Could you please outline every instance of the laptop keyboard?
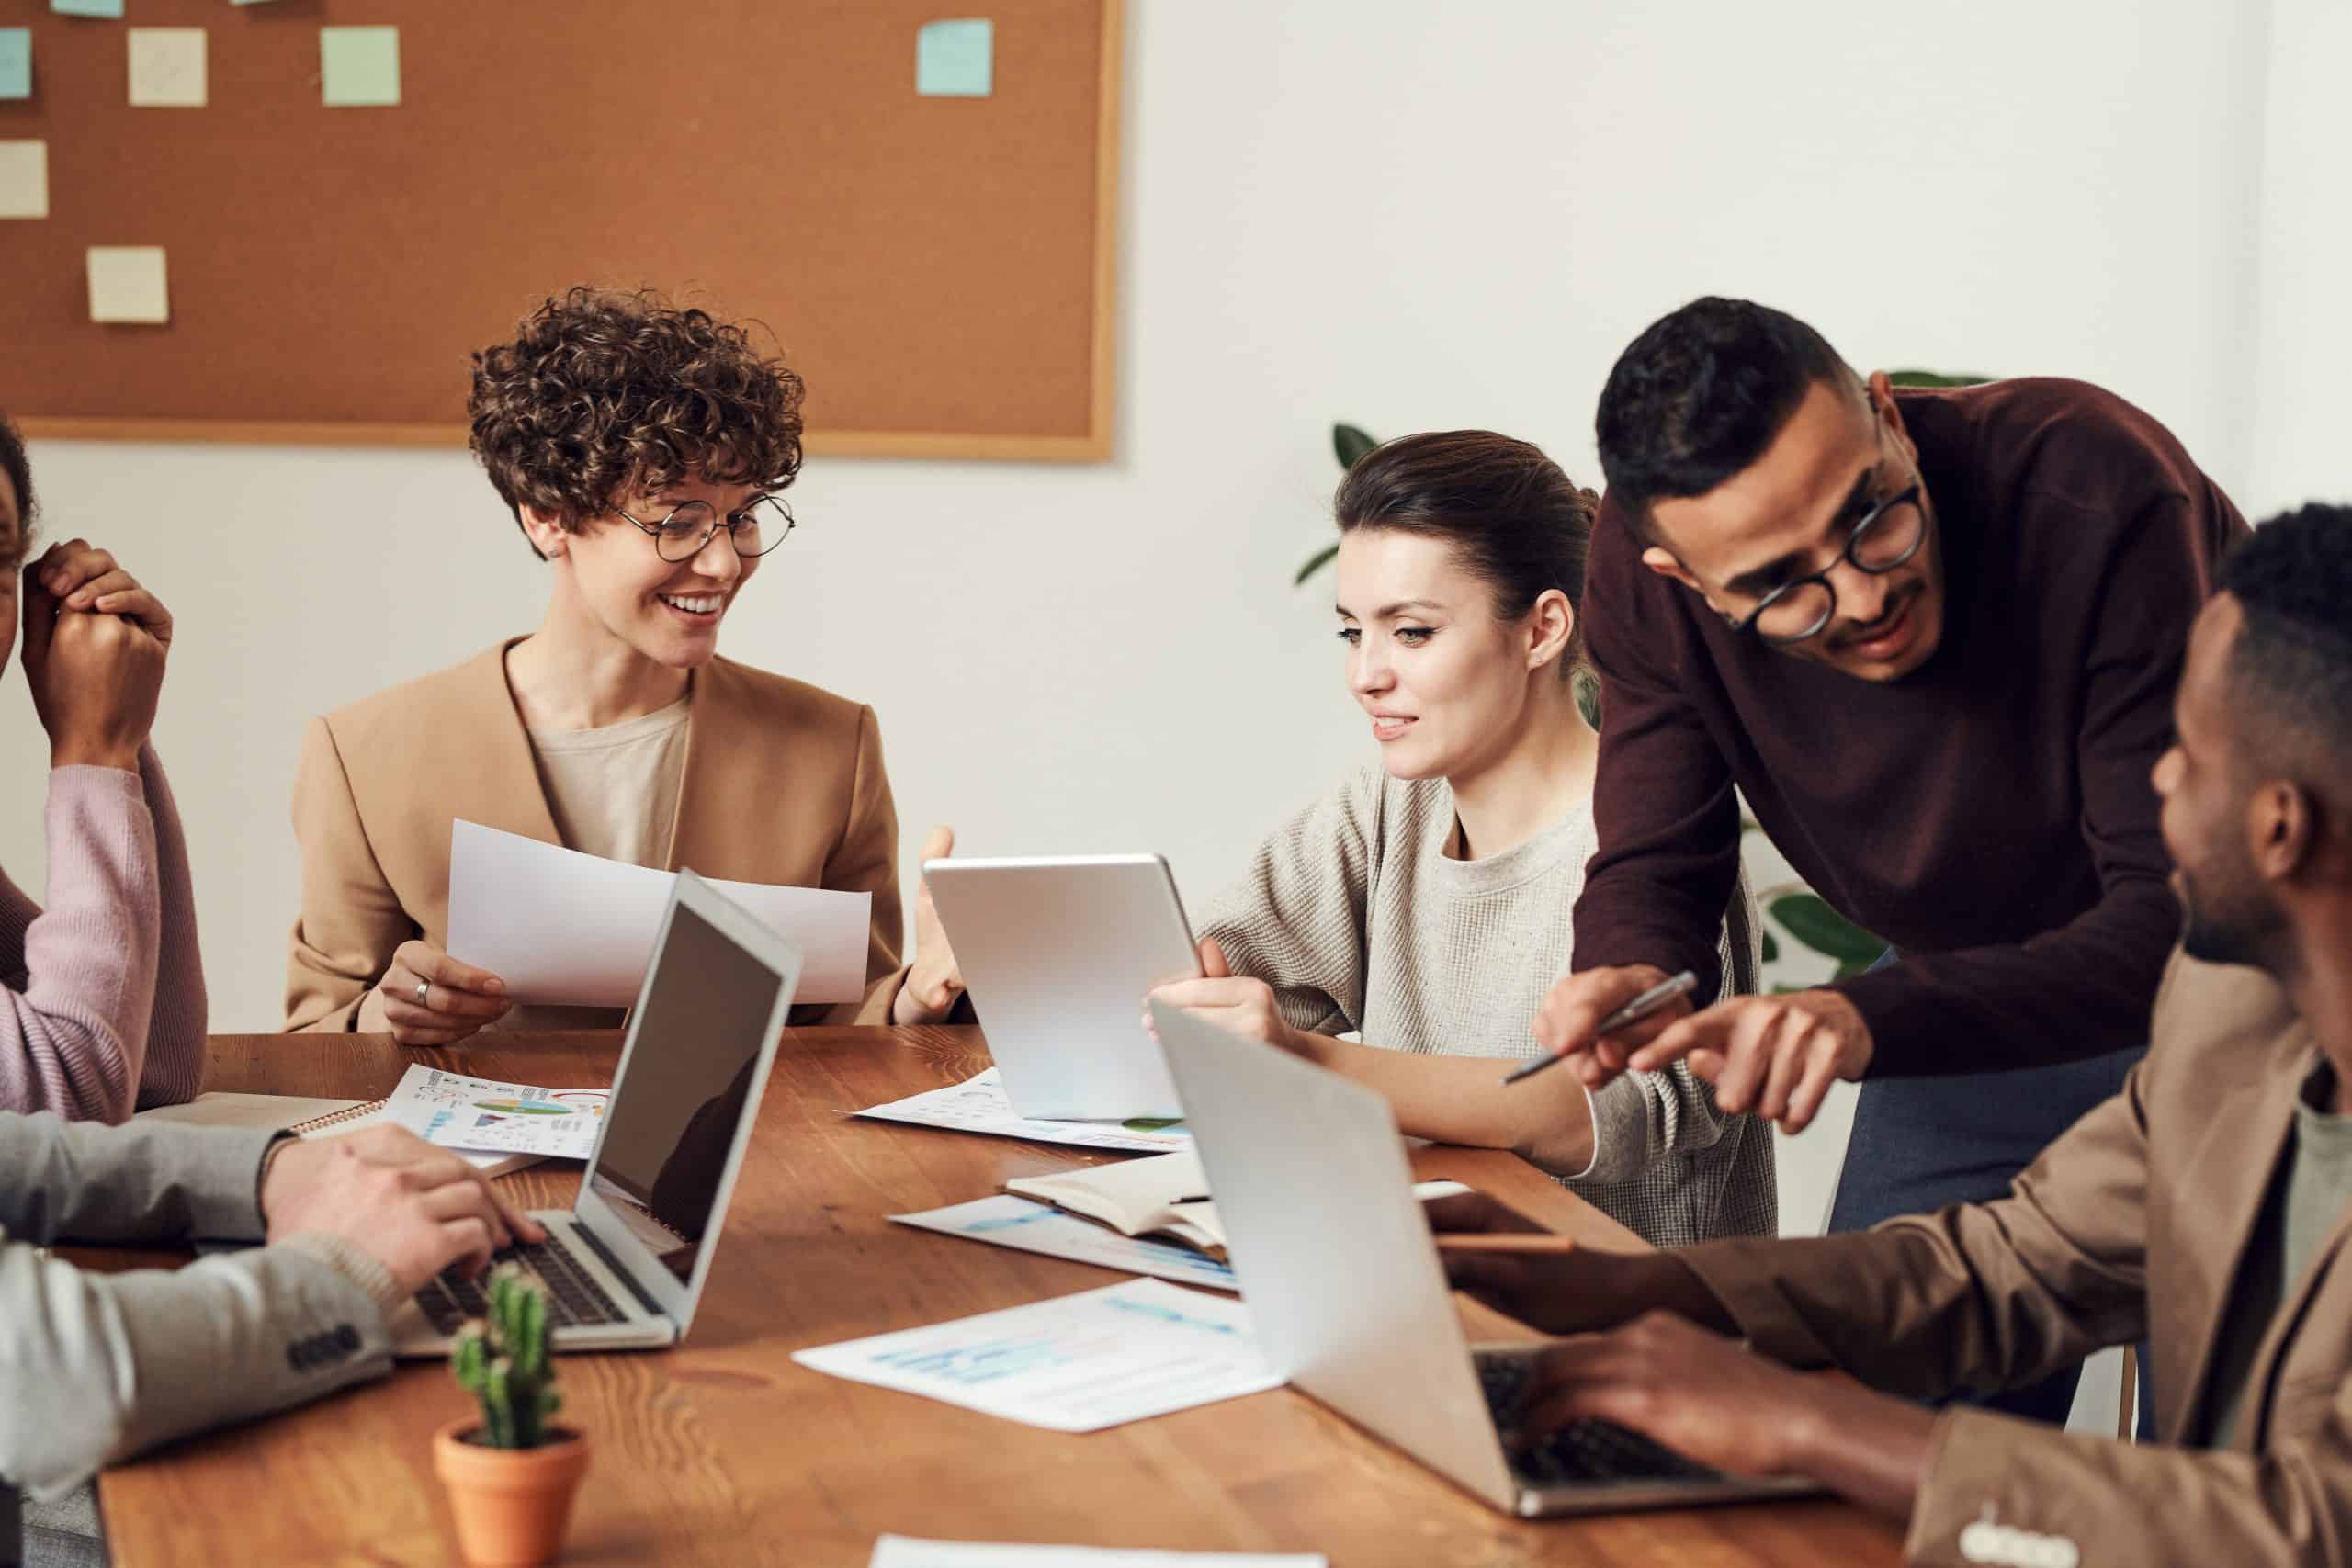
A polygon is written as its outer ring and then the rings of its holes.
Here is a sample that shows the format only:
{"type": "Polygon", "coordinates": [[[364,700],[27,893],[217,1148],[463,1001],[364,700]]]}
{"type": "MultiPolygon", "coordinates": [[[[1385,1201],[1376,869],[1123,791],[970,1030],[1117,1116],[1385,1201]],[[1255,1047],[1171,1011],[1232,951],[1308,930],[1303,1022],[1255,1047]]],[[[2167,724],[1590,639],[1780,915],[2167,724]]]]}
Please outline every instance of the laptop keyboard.
{"type": "MultiPolygon", "coordinates": [[[[549,1325],[560,1327],[625,1322],[626,1314],[561,1245],[552,1241],[540,1244],[517,1244],[494,1254],[493,1264],[514,1262],[537,1278],[548,1293],[549,1325]]],[[[453,1335],[469,1320],[487,1316],[488,1303],[483,1287],[488,1274],[468,1279],[453,1269],[443,1273],[418,1292],[417,1302],[430,1323],[441,1334],[453,1335]]]]}
{"type": "MultiPolygon", "coordinates": [[[[1537,1486],[1638,1480],[1710,1482],[1722,1479],[1719,1472],[1696,1464],[1645,1437],[1612,1423],[1585,1418],[1559,1427],[1534,1446],[1510,1454],[1511,1468],[1523,1481],[1537,1486]]],[[[1516,1430],[1531,1389],[1532,1362],[1523,1357],[1476,1357],[1475,1360],[1490,1413],[1507,1440],[1516,1430]]]]}

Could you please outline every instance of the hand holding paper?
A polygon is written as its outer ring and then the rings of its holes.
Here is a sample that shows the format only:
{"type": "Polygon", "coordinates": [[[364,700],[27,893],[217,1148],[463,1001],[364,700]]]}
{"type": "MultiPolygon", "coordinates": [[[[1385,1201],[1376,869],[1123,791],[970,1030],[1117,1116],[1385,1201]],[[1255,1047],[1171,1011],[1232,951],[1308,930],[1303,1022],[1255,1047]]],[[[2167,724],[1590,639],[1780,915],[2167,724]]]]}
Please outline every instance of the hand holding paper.
{"type": "MultiPolygon", "coordinates": [[[[509,1001],[531,1004],[626,1008],[636,1000],[675,874],[622,863],[460,820],[452,825],[447,955],[501,977],[509,1001]]],[[[864,997],[872,894],[714,880],[712,885],[800,947],[806,961],[796,997],[804,1003],[856,1002],[864,997]]]]}

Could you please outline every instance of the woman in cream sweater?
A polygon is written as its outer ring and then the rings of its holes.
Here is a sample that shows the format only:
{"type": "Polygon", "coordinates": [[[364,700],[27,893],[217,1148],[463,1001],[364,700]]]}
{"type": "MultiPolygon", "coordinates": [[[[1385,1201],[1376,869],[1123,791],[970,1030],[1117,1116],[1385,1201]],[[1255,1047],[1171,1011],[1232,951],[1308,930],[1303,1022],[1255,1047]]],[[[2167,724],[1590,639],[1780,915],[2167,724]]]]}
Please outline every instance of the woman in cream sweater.
{"type": "MultiPolygon", "coordinates": [[[[1170,983],[1155,996],[1383,1090],[1408,1135],[1517,1151],[1658,1246],[1776,1229],[1770,1130],[1746,1117],[1723,1115],[1688,1069],[1627,1075],[1589,1095],[1570,1072],[1554,1071],[1506,1089],[1503,1073],[1537,1052],[1529,1022],[1569,956],[1572,908],[1597,843],[1591,807],[1598,739],[1577,703],[1577,612],[1596,501],[1532,445],[1485,431],[1412,435],[1385,445],[1353,467],[1338,491],[1337,606],[1350,694],[1364,713],[1381,757],[1284,823],[1261,845],[1247,876],[1209,908],[1201,951],[1206,978],[1170,983]]],[[[1723,994],[1756,988],[1756,914],[1742,885],[1724,918],[1721,973],[1701,980],[1723,994]]]]}

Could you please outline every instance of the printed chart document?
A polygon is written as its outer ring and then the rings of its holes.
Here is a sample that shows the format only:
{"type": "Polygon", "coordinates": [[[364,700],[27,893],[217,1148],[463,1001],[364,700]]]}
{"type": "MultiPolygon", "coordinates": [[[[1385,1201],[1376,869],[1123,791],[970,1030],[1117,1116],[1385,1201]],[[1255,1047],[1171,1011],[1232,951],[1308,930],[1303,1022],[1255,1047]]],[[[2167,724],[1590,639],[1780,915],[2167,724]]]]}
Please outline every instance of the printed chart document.
{"type": "Polygon", "coordinates": [[[1188,1247],[1126,1236],[1044,1203],[1007,1194],[926,1212],[889,1216],[895,1222],[944,1234],[1088,1263],[1126,1273],[1146,1274],[1238,1294],[1238,1281],[1228,1265],[1188,1247]]]}
{"type": "Polygon", "coordinates": [[[1208,1553],[1017,1544],[950,1542],[888,1535],[878,1538],[867,1568],[1328,1568],[1328,1559],[1320,1554],[1208,1553]]]}
{"type": "MultiPolygon", "coordinates": [[[[458,819],[453,824],[447,929],[449,955],[500,976],[517,1003],[626,1008],[636,1000],[675,876],[672,872],[629,865],[458,819]]],[[[871,894],[714,880],[712,885],[801,948],[805,964],[795,998],[798,1002],[832,1003],[861,1000],[865,993],[871,894]]]]}
{"type": "Polygon", "coordinates": [[[1123,1122],[1038,1120],[1016,1115],[1002,1087],[999,1070],[992,1067],[962,1083],[855,1111],[856,1116],[1022,1139],[1128,1152],[1159,1153],[1190,1148],[1193,1139],[1182,1124],[1144,1118],[1123,1122]]]}
{"type": "Polygon", "coordinates": [[[541,1157],[586,1159],[592,1152],[610,1095],[607,1089],[559,1089],[479,1078],[411,1064],[385,1104],[385,1112],[434,1144],[454,1149],[541,1157]]]}
{"type": "Polygon", "coordinates": [[[404,1126],[439,1146],[450,1147],[486,1174],[497,1175],[550,1157],[585,1159],[592,1152],[610,1090],[594,1089],[561,1089],[483,1079],[410,1064],[390,1097],[296,1126],[303,1136],[335,1135],[380,1122],[404,1126]]]}
{"type": "Polygon", "coordinates": [[[1084,1432],[1280,1387],[1285,1380],[1271,1370],[1255,1343],[1244,1305],[1155,1280],[1142,1280],[938,1325],[795,1352],[795,1361],[831,1375],[917,1394],[1052,1430],[1084,1432]]]}

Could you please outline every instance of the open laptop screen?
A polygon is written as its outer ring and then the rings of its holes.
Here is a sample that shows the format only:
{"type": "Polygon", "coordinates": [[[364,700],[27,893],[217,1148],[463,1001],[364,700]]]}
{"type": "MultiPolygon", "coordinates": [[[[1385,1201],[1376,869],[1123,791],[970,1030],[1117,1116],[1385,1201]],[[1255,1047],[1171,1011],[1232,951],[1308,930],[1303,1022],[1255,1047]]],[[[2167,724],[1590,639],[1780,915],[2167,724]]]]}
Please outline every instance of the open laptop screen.
{"type": "Polygon", "coordinates": [[[590,1183],[680,1280],[690,1280],[785,977],[682,902],[676,906],[637,1017],[625,1080],[616,1084],[590,1183]]]}

